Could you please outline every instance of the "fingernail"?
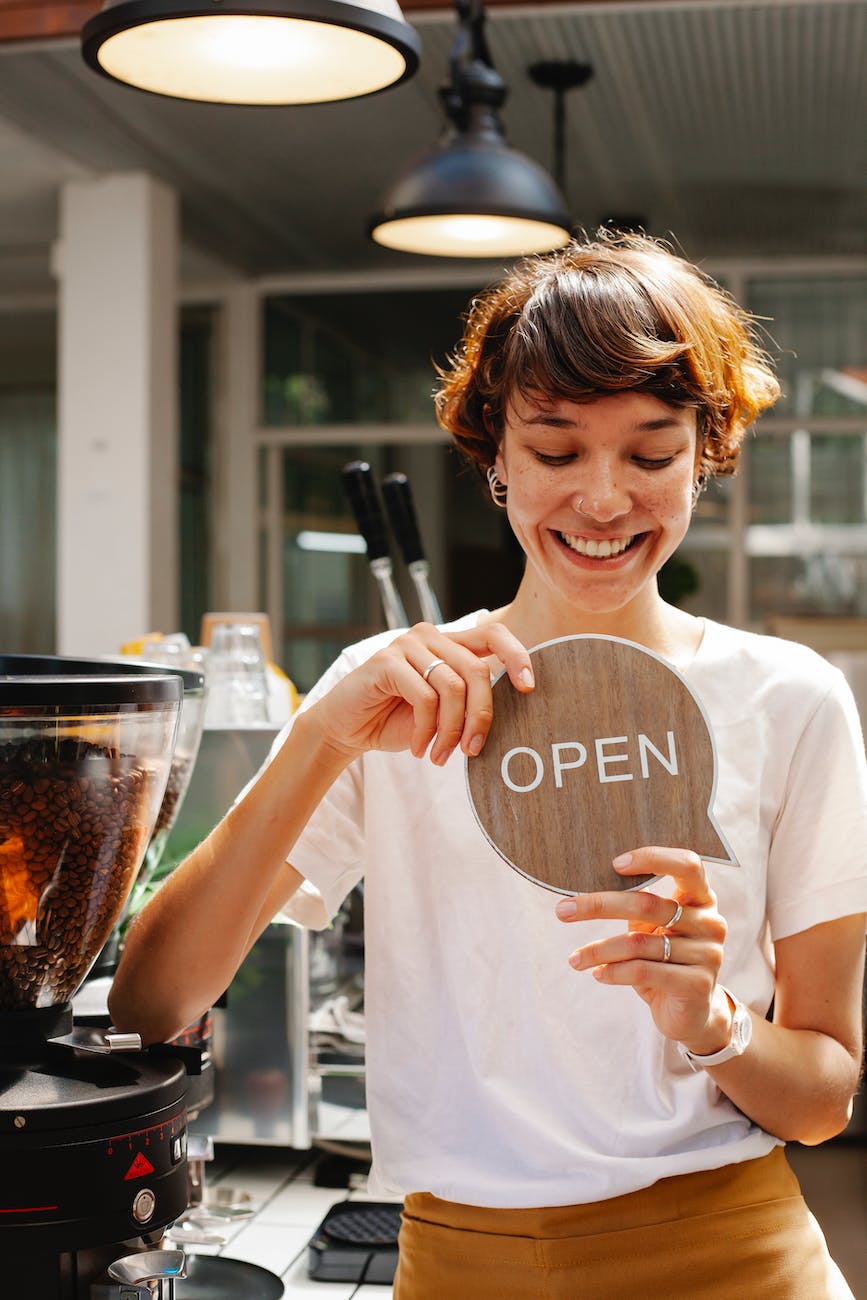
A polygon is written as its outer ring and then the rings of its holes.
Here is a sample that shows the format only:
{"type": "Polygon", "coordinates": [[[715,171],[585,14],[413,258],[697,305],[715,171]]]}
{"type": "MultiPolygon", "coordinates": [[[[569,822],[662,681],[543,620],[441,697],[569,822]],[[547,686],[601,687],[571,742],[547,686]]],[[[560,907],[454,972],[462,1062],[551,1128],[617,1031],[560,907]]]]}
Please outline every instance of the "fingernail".
{"type": "Polygon", "coordinates": [[[484,738],[482,735],[478,734],[472,737],[467,746],[467,752],[472,756],[477,756],[480,752],[483,746],[484,738]]]}
{"type": "Polygon", "coordinates": [[[576,970],[581,969],[582,961],[580,950],[570,955],[568,960],[571,967],[576,970]]]}
{"type": "Polygon", "coordinates": [[[630,865],[632,861],[632,853],[626,853],[621,855],[620,855],[613,860],[612,865],[615,869],[619,869],[624,868],[630,865]]]}
{"type": "Polygon", "coordinates": [[[534,677],[532,671],[526,667],[521,670],[519,677],[519,681],[526,687],[532,687],[534,684],[534,677]]]}
{"type": "Polygon", "coordinates": [[[574,919],[578,913],[577,903],[571,899],[562,899],[556,906],[556,913],[560,919],[574,919]]]}

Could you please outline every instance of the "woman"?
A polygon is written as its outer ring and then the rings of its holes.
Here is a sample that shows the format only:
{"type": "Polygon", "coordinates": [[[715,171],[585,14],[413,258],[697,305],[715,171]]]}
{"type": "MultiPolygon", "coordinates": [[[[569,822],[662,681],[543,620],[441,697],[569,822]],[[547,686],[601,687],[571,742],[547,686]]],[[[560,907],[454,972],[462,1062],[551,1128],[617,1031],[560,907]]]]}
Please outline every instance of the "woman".
{"type": "Polygon", "coordinates": [[[724,628],[665,604],[656,577],[683,538],[704,479],[733,471],[746,428],[779,390],[740,310],[710,280],[655,242],[638,236],[586,241],[525,263],[471,306],[462,345],[442,376],[437,413],[462,450],[483,470],[526,555],[526,571],[511,604],[438,629],[426,624],[349,647],[312,692],[251,789],[165,886],[132,930],[110,1004],[116,1024],[156,1040],[178,1031],[226,988],[248,948],[279,908],[309,925],[324,926],[350,888],[365,875],[367,1066],[376,1191],[406,1198],[397,1298],[730,1297],[744,1292],[787,1300],[849,1295],[782,1155],[785,1141],[820,1142],[844,1128],[859,1075],[867,869],[867,782],[857,712],[840,674],[805,648],[724,628]],[[703,703],[716,735],[720,767],[715,813],[741,868],[706,865],[694,852],[640,844],[613,864],[620,873],[659,877],[653,886],[560,899],[506,868],[476,826],[465,793],[463,760],[481,752],[492,718],[491,672],[503,667],[516,691],[535,689],[529,646],[580,632],[625,637],[665,657],[683,673],[703,703]]]}

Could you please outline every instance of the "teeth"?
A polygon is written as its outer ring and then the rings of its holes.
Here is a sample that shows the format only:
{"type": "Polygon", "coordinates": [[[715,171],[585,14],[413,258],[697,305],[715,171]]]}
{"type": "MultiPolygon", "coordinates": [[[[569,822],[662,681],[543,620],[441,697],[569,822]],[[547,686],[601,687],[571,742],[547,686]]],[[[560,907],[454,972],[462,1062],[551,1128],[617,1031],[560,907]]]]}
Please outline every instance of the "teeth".
{"type": "Polygon", "coordinates": [[[580,555],[596,558],[607,558],[621,554],[629,547],[634,540],[634,536],[612,539],[605,539],[598,541],[570,534],[560,533],[560,537],[566,545],[580,555]]]}

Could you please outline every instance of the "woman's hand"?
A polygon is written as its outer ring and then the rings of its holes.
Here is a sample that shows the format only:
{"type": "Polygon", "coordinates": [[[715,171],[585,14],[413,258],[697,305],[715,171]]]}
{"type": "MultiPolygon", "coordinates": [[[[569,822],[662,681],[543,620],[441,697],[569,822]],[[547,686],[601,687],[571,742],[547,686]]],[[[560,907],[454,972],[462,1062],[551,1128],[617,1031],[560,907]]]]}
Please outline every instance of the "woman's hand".
{"type": "Polygon", "coordinates": [[[485,743],[492,719],[491,659],[504,666],[515,688],[525,693],[533,689],[534,681],[528,651],[503,624],[492,622],[459,632],[443,633],[430,623],[420,623],[398,637],[347,676],[313,706],[324,741],[351,758],[368,750],[408,751],[421,758],[429,748],[431,761],[441,766],[458,746],[468,757],[477,755],[485,743]]]}
{"type": "Polygon", "coordinates": [[[681,1042],[698,1055],[710,1055],[726,1046],[731,1032],[731,1013],[727,998],[717,985],[726,934],[726,922],[717,909],[717,900],[709,885],[706,870],[699,856],[689,850],[645,847],[616,859],[613,865],[619,873],[673,877],[677,885],[671,898],[661,897],[646,891],[599,892],[562,900],[556,907],[558,917],[565,921],[620,919],[628,923],[627,931],[576,949],[569,961],[576,970],[589,970],[600,983],[631,986],[649,1007],[657,1028],[666,1038],[681,1042]]]}

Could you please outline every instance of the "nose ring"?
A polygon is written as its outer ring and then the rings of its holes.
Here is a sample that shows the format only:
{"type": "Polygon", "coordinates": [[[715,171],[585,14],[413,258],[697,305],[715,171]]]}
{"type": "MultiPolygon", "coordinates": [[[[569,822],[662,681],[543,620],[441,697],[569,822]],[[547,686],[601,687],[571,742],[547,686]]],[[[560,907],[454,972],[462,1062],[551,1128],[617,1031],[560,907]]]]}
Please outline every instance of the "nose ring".
{"type": "Polygon", "coordinates": [[[583,513],[583,507],[584,499],[580,498],[577,502],[576,507],[576,511],[579,513],[583,513]]]}

